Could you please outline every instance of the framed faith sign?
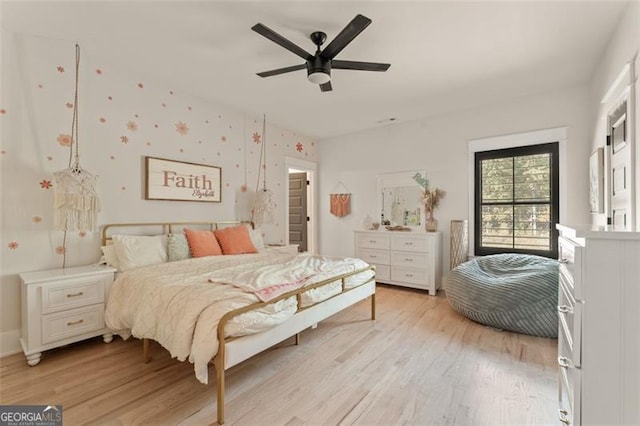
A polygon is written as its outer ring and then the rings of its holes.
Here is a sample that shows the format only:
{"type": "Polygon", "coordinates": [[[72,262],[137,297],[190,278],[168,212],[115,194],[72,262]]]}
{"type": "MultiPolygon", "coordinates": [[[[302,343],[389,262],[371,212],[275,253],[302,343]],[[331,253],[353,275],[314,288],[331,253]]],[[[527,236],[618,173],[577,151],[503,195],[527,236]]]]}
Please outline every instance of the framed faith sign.
{"type": "Polygon", "coordinates": [[[206,202],[221,202],[221,167],[150,157],[146,156],[145,161],[145,174],[146,178],[145,189],[145,199],[152,200],[191,201],[206,202]]]}

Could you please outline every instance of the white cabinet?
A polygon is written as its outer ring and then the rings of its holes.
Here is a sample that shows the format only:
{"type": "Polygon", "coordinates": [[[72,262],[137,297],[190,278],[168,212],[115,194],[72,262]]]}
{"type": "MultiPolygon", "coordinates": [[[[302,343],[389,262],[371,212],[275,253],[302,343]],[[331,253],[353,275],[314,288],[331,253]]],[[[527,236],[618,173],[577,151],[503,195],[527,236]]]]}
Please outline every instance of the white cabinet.
{"type": "Polygon", "coordinates": [[[559,225],[559,296],[558,300],[559,324],[558,351],[559,385],[559,420],[566,424],[586,425],[601,424],[640,424],[640,308],[640,232],[613,230],[608,228],[574,227],[559,225]]]}
{"type": "Polygon", "coordinates": [[[93,265],[20,274],[22,298],[22,331],[21,344],[29,365],[34,366],[39,363],[43,351],[92,337],[102,335],[106,343],[110,342],[113,336],[110,330],[106,328],[104,320],[105,303],[107,295],[114,278],[115,268],[93,265]]]}
{"type": "Polygon", "coordinates": [[[376,266],[376,281],[378,282],[403,286],[427,290],[433,296],[441,286],[441,248],[442,234],[438,232],[403,232],[381,231],[355,231],[355,256],[371,264],[376,266]]]}

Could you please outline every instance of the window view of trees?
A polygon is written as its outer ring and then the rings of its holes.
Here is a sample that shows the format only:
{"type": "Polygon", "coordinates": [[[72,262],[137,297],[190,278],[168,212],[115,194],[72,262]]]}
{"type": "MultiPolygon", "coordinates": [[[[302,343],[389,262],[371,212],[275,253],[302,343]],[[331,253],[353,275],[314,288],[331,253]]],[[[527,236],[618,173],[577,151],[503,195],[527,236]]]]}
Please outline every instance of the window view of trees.
{"type": "Polygon", "coordinates": [[[557,220],[557,193],[554,189],[554,176],[557,189],[557,170],[554,174],[554,155],[557,156],[557,144],[547,144],[536,146],[484,152],[476,154],[476,191],[476,254],[486,254],[504,252],[527,252],[539,254],[552,254],[555,246],[555,224],[557,220]],[[551,149],[555,145],[556,150],[551,149]]]}

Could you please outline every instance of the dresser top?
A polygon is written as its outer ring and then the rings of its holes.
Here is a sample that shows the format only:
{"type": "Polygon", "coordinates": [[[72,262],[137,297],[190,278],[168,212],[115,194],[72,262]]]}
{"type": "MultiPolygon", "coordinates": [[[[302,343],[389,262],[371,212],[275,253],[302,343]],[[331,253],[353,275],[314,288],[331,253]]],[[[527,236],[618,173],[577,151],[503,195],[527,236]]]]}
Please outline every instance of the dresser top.
{"type": "Polygon", "coordinates": [[[397,231],[389,231],[383,228],[378,230],[354,230],[355,233],[380,234],[378,235],[396,235],[408,237],[414,236],[433,235],[438,235],[442,233],[438,231],[431,232],[427,232],[423,230],[397,231]]]}
{"type": "Polygon", "coordinates": [[[22,280],[26,283],[34,283],[69,277],[75,277],[116,272],[116,269],[108,266],[95,264],[91,265],[63,268],[29,272],[19,274],[22,280]]]}
{"type": "Polygon", "coordinates": [[[607,225],[608,226],[601,226],[585,224],[586,225],[567,225],[557,224],[556,226],[558,230],[569,235],[577,238],[600,239],[632,240],[640,240],[640,232],[620,228],[607,225]]]}

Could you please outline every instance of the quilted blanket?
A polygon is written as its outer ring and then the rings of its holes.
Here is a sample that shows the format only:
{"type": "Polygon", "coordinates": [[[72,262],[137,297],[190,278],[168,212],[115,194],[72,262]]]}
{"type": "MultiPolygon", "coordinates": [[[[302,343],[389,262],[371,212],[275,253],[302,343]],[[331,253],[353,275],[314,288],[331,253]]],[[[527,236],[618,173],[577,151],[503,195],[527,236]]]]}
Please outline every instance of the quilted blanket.
{"type": "MultiPolygon", "coordinates": [[[[218,351],[217,325],[225,313],[259,301],[257,296],[238,287],[219,283],[213,283],[208,280],[212,273],[223,271],[227,268],[235,269],[254,270],[271,265],[284,264],[293,260],[298,255],[262,252],[262,253],[231,256],[214,256],[188,259],[137,268],[118,274],[109,293],[105,316],[107,326],[126,339],[132,335],[138,338],[149,338],[158,342],[180,361],[188,360],[193,363],[196,376],[203,384],[208,382],[208,364],[218,351]]],[[[227,323],[226,336],[238,336],[256,333],[277,325],[294,315],[297,309],[297,302],[294,296],[235,317],[227,323]]],[[[324,300],[331,289],[320,292],[315,289],[308,292],[314,300],[324,300]]],[[[360,284],[369,279],[361,277],[360,284]]],[[[358,284],[352,278],[351,285],[358,284]]]]}

